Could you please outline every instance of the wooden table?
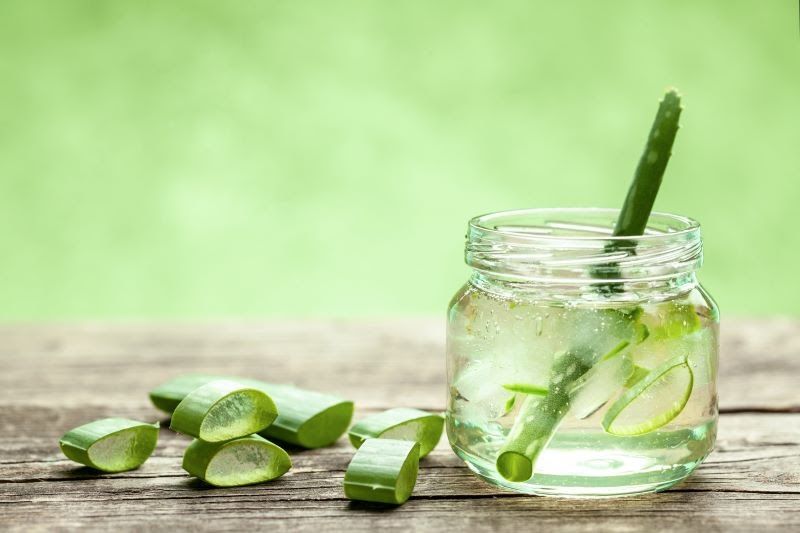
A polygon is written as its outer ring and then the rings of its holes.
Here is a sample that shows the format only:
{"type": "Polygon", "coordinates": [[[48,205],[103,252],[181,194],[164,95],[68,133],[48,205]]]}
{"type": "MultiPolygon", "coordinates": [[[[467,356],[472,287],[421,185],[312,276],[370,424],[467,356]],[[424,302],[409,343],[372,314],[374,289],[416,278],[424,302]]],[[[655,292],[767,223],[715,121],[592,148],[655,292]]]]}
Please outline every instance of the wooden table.
{"type": "Polygon", "coordinates": [[[103,476],[66,460],[58,451],[58,437],[67,429],[96,418],[115,415],[145,420],[164,419],[148,402],[147,390],[169,377],[187,371],[235,374],[288,382],[349,397],[357,402],[357,415],[400,405],[440,411],[445,406],[443,322],[431,320],[248,322],[222,322],[203,324],[120,324],[0,325],[0,530],[102,529],[161,530],[251,528],[322,532],[332,531],[431,530],[470,531],[490,530],[649,531],[681,530],[728,531],[800,530],[800,322],[786,319],[724,321],[720,381],[721,419],[717,449],[689,480],[665,493],[610,500],[574,500],[533,497],[502,491],[475,478],[450,450],[445,440],[422,464],[414,496],[406,505],[391,510],[347,501],[342,492],[343,473],[353,452],[346,438],[329,448],[294,455],[295,467],[281,479],[263,485],[226,489],[208,488],[189,478],[179,465],[187,439],[163,428],[156,453],[140,470],[103,476]]]}

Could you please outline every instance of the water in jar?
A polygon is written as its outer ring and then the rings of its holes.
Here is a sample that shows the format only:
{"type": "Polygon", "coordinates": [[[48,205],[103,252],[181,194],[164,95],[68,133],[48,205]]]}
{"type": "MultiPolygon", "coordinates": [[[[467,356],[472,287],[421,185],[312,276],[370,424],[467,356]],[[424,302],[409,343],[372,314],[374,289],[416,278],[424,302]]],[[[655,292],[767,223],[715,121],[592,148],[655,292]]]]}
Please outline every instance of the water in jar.
{"type": "Polygon", "coordinates": [[[547,495],[606,496],[662,490],[687,477],[712,449],[716,433],[717,404],[716,387],[718,318],[716,308],[700,287],[670,300],[613,307],[591,304],[536,302],[494,296],[468,283],[453,299],[448,310],[448,385],[447,433],[452,447],[471,469],[493,483],[520,491],[547,495]],[[510,449],[533,456],[530,478],[510,480],[497,467],[514,468],[516,464],[505,460],[520,455],[504,453],[510,449]],[[525,441],[531,431],[540,433],[525,441]]]}

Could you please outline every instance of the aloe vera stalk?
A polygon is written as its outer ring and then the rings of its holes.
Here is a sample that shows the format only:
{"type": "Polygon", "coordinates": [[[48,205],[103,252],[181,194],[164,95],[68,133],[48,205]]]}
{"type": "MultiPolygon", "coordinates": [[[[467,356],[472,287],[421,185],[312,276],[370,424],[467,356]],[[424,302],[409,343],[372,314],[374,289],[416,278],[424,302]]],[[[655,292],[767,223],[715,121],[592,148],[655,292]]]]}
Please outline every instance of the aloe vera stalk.
{"type": "Polygon", "coordinates": [[[121,418],[106,418],[91,422],[68,431],[59,441],[60,448],[66,457],[81,464],[106,472],[120,472],[135,469],[147,460],[156,447],[159,429],[159,423],[152,424],[121,418]]]}
{"type": "Polygon", "coordinates": [[[353,415],[353,403],[336,396],[307,390],[287,385],[279,385],[251,379],[198,374],[187,374],[175,378],[157,387],[150,392],[150,398],[154,405],[165,412],[172,412],[180,401],[190,392],[198,387],[216,379],[230,379],[264,391],[273,399],[278,411],[278,415],[271,425],[259,433],[264,437],[277,439],[284,442],[311,449],[331,445],[346,432],[353,415]]]}
{"type": "MultiPolygon", "coordinates": [[[[575,381],[591,368],[598,359],[581,347],[574,347],[555,361],[547,394],[537,402],[531,402],[529,409],[521,409],[509,435],[496,460],[497,471],[505,478],[511,481],[527,481],[533,474],[537,458],[553,436],[563,418],[569,410],[569,390],[575,381]]],[[[613,232],[615,237],[643,235],[656,198],[678,129],[678,121],[681,113],[680,98],[676,91],[669,90],[661,101],[644,149],[613,232]]],[[[597,278],[613,280],[619,277],[619,267],[614,263],[600,266],[592,270],[592,275],[597,278]]],[[[610,241],[605,250],[609,252],[635,247],[635,242],[622,239],[610,241]]],[[[619,282],[611,282],[598,285],[597,291],[602,294],[611,294],[620,290],[619,282]]],[[[641,310],[634,309],[627,317],[623,316],[620,321],[633,325],[638,319],[641,310]]],[[[640,331],[636,335],[643,340],[648,330],[640,331]]]]}
{"type": "Polygon", "coordinates": [[[368,416],[357,423],[351,428],[348,435],[351,442],[357,449],[369,438],[384,438],[415,441],[420,445],[419,454],[420,458],[424,457],[433,450],[440,440],[443,430],[444,420],[441,415],[411,408],[395,408],[368,416]]]}
{"type": "Polygon", "coordinates": [[[231,380],[216,380],[207,383],[190,392],[179,404],[173,413],[170,428],[178,432],[195,437],[207,442],[219,442],[235,439],[261,431],[271,424],[278,414],[274,403],[268,394],[261,390],[231,380]]]}
{"type": "Polygon", "coordinates": [[[408,500],[416,483],[419,460],[419,444],[413,441],[375,438],[365,440],[349,464],[344,477],[344,491],[347,498],[357,500],[398,505],[408,500]]]}
{"type": "Polygon", "coordinates": [[[225,487],[247,485],[265,482],[281,476],[292,467],[290,456],[282,448],[258,435],[250,435],[241,438],[219,443],[212,443],[195,439],[185,451],[182,466],[188,473],[214,486],[225,487]]]}

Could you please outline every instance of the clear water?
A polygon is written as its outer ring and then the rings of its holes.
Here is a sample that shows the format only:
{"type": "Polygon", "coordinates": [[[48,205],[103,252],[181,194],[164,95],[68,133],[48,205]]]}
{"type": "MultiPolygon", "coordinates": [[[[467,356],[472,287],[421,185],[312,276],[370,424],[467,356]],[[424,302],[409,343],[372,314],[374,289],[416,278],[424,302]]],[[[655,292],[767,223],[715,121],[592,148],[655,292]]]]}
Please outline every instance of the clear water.
{"type": "MultiPolygon", "coordinates": [[[[641,304],[632,316],[630,307],[622,310],[543,304],[496,297],[467,284],[452,301],[448,319],[448,368],[449,398],[447,416],[447,431],[452,448],[474,471],[491,482],[514,490],[538,494],[597,497],[664,490],[688,476],[713,448],[717,418],[716,383],[718,319],[715,306],[700,288],[671,301],[641,304]],[[554,431],[534,459],[532,478],[522,481],[508,481],[497,470],[496,462],[514,424],[525,426],[526,397],[531,402],[542,401],[528,394],[510,392],[505,386],[522,384],[551,391],[562,377],[556,371],[560,354],[578,348],[589,369],[578,380],[560,383],[570,394],[559,421],[553,424],[554,431]],[[643,376],[678,355],[687,355],[692,377],[688,398],[679,413],[664,425],[634,436],[616,436],[604,430],[603,421],[610,407],[628,390],[636,386],[631,374],[631,364],[643,376]],[[603,357],[625,341],[630,343],[618,355],[603,362],[603,357]]],[[[654,388],[643,391],[642,400],[620,416],[649,421],[684,399],[675,390],[654,388]]]]}

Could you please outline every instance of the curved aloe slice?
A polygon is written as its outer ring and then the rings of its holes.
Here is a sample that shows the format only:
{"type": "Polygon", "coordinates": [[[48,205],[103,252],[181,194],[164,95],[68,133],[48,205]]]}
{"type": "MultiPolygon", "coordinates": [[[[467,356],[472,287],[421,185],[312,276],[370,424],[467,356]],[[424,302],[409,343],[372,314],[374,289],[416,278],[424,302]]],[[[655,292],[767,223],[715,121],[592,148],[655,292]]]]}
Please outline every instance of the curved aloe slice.
{"type": "Polygon", "coordinates": [[[68,431],[59,441],[60,448],[66,457],[81,464],[106,472],[120,472],[137,468],[147,460],[154,450],[158,439],[159,423],[150,424],[122,418],[108,418],[94,421],[68,431]]]}
{"type": "Polygon", "coordinates": [[[603,426],[607,433],[623,436],[641,435],[655,430],[665,425],[678,416],[685,406],[691,394],[693,385],[693,375],[688,363],[688,356],[682,355],[671,359],[652,371],[630,389],[613,404],[603,419],[603,426]]]}
{"type": "Polygon", "coordinates": [[[420,444],[419,457],[424,457],[437,445],[442,435],[444,420],[441,415],[435,414],[412,408],[395,408],[366,417],[353,426],[348,433],[351,442],[357,449],[369,438],[375,437],[413,441],[420,444]]]}
{"type": "Polygon", "coordinates": [[[277,417],[277,410],[271,398],[263,391],[229,380],[216,380],[203,385],[189,393],[180,403],[173,413],[170,428],[178,432],[193,436],[207,442],[221,442],[256,433],[266,428],[277,417]]]}
{"type": "Polygon", "coordinates": [[[214,486],[225,487],[246,485],[264,482],[280,477],[292,467],[291,460],[287,452],[275,444],[257,435],[251,435],[246,437],[220,443],[210,443],[195,439],[184,452],[182,467],[189,473],[214,486]]]}
{"type": "Polygon", "coordinates": [[[224,379],[233,380],[265,392],[271,397],[278,409],[278,416],[268,428],[260,432],[263,436],[276,439],[305,448],[319,448],[333,443],[347,430],[353,415],[353,403],[336,396],[310,391],[287,385],[272,384],[257,380],[232,377],[213,376],[200,374],[190,374],[177,377],[157,387],[150,392],[150,398],[154,405],[163,411],[172,412],[180,401],[193,390],[213,380],[224,379]]]}
{"type": "Polygon", "coordinates": [[[402,504],[409,498],[416,482],[419,459],[419,444],[413,441],[377,438],[370,438],[363,442],[348,466],[344,479],[344,492],[349,499],[391,504],[402,504]]]}

